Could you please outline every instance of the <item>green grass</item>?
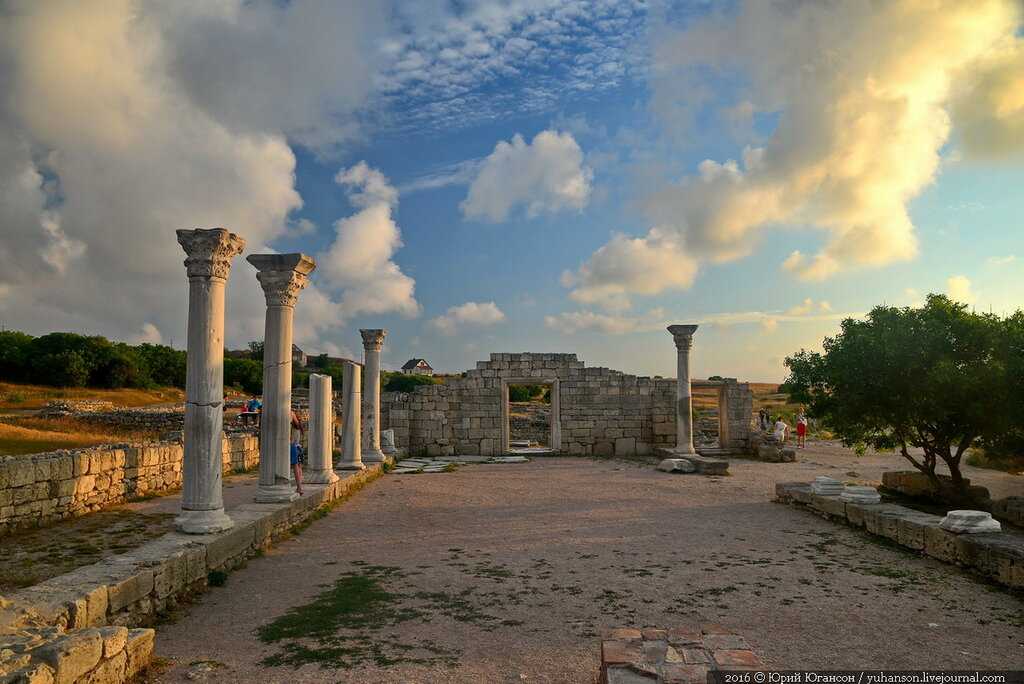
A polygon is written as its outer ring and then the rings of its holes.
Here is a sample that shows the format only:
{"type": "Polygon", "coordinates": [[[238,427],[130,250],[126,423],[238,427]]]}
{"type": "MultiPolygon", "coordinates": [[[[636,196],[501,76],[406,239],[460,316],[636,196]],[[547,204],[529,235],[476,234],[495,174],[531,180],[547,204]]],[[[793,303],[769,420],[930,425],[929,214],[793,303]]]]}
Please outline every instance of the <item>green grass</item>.
{"type": "Polygon", "coordinates": [[[297,668],[307,664],[317,664],[324,668],[352,669],[372,662],[383,667],[401,663],[436,664],[441,663],[453,664],[452,653],[429,642],[406,644],[381,636],[378,631],[405,621],[423,619],[428,615],[422,609],[406,604],[407,597],[387,591],[386,580],[403,576],[400,570],[394,567],[358,564],[359,572],[345,573],[310,603],[294,608],[256,631],[258,638],[265,643],[279,645],[281,650],[261,661],[266,666],[289,666],[297,668]]]}

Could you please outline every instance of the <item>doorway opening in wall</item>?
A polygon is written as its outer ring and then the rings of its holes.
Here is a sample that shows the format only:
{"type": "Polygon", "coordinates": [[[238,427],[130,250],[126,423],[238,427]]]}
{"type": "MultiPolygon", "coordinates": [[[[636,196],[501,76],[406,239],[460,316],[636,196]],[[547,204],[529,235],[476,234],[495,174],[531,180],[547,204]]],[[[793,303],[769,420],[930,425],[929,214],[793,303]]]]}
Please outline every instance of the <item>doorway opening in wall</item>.
{"type": "Polygon", "coordinates": [[[506,397],[508,421],[508,450],[513,453],[539,453],[552,451],[552,399],[553,385],[546,383],[508,384],[506,397]]]}
{"type": "Polygon", "coordinates": [[[695,381],[691,382],[692,402],[693,440],[697,452],[721,449],[722,423],[720,389],[717,382],[709,381],[695,381]]]}

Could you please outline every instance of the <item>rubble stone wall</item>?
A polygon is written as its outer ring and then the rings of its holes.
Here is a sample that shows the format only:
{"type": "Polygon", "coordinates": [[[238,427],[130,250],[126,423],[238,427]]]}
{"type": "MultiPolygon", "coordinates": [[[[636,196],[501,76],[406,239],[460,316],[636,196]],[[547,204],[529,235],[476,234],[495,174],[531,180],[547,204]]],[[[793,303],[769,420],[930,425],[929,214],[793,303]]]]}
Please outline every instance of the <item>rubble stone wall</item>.
{"type": "MultiPolygon", "coordinates": [[[[75,450],[65,450],[32,455],[0,457],[0,536],[16,529],[35,526],[62,519],[86,514],[142,495],[165,492],[181,487],[183,450],[181,442],[163,442],[143,445],[113,445],[75,450]]],[[[248,470],[258,465],[259,457],[258,438],[252,434],[224,438],[222,458],[225,472],[248,470]]]]}
{"type": "MultiPolygon", "coordinates": [[[[383,393],[381,411],[383,429],[394,429],[397,445],[413,455],[498,454],[505,448],[505,385],[510,384],[556,382],[558,391],[552,402],[552,421],[557,421],[560,438],[559,452],[582,455],[641,455],[651,453],[654,448],[675,446],[675,380],[632,375],[601,367],[588,367],[573,354],[495,353],[459,378],[449,378],[444,384],[422,386],[410,393],[383,393]]],[[[742,452],[748,448],[752,399],[748,385],[731,381],[704,384],[720,386],[724,432],[722,447],[742,452]]]]}

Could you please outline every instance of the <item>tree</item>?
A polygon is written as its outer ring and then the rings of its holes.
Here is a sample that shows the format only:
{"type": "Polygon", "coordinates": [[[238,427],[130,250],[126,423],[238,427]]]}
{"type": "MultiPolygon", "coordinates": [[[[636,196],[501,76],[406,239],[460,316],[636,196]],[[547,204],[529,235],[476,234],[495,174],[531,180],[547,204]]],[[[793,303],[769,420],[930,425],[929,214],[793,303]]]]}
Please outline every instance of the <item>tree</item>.
{"type": "Polygon", "coordinates": [[[250,341],[248,345],[250,359],[262,362],[264,354],[264,341],[260,340],[258,341],[250,341]]]}
{"type": "Polygon", "coordinates": [[[382,371],[381,376],[382,387],[383,391],[394,392],[413,392],[417,387],[422,385],[439,384],[439,380],[429,376],[382,371]]]}
{"type": "Polygon", "coordinates": [[[930,295],[922,308],[875,307],[864,320],[844,319],[839,335],[824,340],[824,354],[803,350],[785,360],[789,375],[785,383],[795,401],[806,404],[810,415],[824,421],[848,446],[866,444],[880,450],[894,449],[929,478],[935,490],[953,501],[966,502],[969,496],[959,467],[967,450],[986,441],[999,440],[1014,431],[1014,419],[1020,419],[1024,366],[1024,320],[1019,312],[1009,319],[975,313],[941,295],[930,295]],[[940,460],[951,471],[948,485],[935,471],[940,460]],[[911,454],[911,448],[921,448],[923,455],[911,454]]]}

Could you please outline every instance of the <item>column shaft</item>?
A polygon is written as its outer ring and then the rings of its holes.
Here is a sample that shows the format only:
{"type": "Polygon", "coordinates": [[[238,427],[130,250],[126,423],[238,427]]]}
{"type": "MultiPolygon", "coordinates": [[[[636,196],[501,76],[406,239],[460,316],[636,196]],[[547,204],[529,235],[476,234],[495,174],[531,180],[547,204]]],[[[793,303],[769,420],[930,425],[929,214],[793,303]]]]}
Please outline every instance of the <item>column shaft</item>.
{"type": "Polygon", "coordinates": [[[362,461],[369,463],[382,462],[386,459],[380,447],[380,394],[381,350],[386,331],[378,329],[360,330],[363,338],[365,354],[362,439],[363,444],[362,461]]]}
{"type": "Polygon", "coordinates": [[[308,282],[308,276],[315,268],[315,261],[302,254],[277,254],[251,255],[246,259],[258,269],[257,277],[265,294],[267,306],[264,342],[263,409],[261,428],[259,483],[255,498],[258,503],[290,502],[298,496],[293,487],[290,460],[290,432],[292,376],[292,339],[294,308],[299,294],[308,282]]]}
{"type": "Polygon", "coordinates": [[[188,255],[185,262],[189,278],[189,299],[187,331],[186,394],[184,425],[184,451],[182,469],[182,497],[181,512],[175,522],[178,530],[190,534],[216,533],[231,528],[234,522],[224,513],[222,487],[222,436],[224,403],[223,384],[224,306],[225,287],[230,268],[230,260],[244,248],[244,241],[224,229],[178,230],[178,240],[188,255]]]}
{"type": "Polygon", "coordinates": [[[693,333],[697,330],[697,325],[674,325],[667,328],[672,333],[677,350],[677,384],[676,417],[677,443],[675,451],[681,454],[696,454],[693,444],[692,413],[691,382],[689,359],[693,333]]]}
{"type": "Polygon", "coordinates": [[[332,380],[330,375],[312,374],[309,378],[310,409],[308,431],[308,464],[303,473],[306,481],[313,484],[329,484],[338,480],[333,468],[332,460],[333,452],[333,421],[332,380]]]}
{"type": "Polygon", "coordinates": [[[264,341],[263,410],[261,421],[260,464],[257,501],[284,501],[296,498],[297,494],[293,492],[290,459],[290,434],[292,375],[291,357],[293,308],[289,306],[269,306],[267,310],[264,341]]]}
{"type": "Polygon", "coordinates": [[[343,437],[342,459],[339,465],[339,470],[361,470],[365,468],[362,462],[361,453],[361,402],[362,398],[361,387],[361,366],[352,362],[346,362],[344,366],[343,389],[345,396],[343,407],[343,437]]]}

